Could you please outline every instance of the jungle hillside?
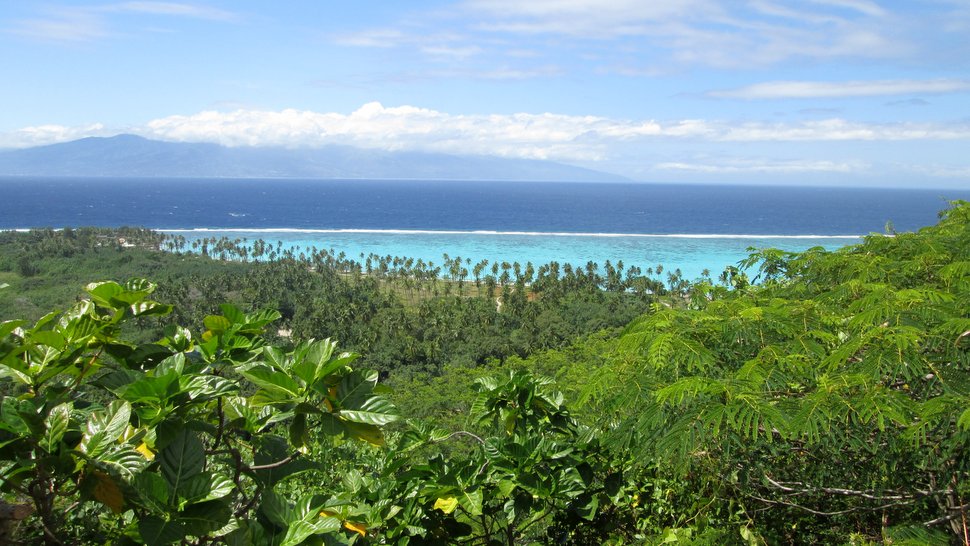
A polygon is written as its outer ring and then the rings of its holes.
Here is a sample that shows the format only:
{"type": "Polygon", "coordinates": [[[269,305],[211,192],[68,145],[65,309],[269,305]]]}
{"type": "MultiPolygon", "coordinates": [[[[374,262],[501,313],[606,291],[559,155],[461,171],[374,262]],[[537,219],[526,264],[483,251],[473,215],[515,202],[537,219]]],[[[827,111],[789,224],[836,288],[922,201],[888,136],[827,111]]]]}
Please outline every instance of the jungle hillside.
{"type": "Polygon", "coordinates": [[[477,262],[445,254],[439,264],[377,254],[350,257],[322,249],[285,250],[272,242],[213,239],[194,243],[141,228],[89,228],[0,232],[0,544],[268,544],[278,546],[356,544],[746,544],[970,544],[970,202],[953,202],[934,226],[907,233],[874,234],[839,251],[756,249],[738,265],[692,280],[658,266],[645,271],[619,263],[549,264],[477,262]]]}

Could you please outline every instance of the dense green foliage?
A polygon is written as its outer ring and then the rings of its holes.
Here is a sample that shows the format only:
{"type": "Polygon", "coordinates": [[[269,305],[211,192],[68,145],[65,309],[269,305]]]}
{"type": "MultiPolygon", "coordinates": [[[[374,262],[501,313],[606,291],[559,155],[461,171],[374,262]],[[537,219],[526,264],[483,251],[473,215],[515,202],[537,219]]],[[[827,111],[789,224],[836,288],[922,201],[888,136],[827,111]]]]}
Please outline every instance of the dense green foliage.
{"type": "Polygon", "coordinates": [[[913,233],[867,237],[863,244],[832,253],[814,249],[797,255],[765,249],[741,265],[755,267],[761,284],[730,291],[701,283],[693,287],[690,309],[659,307],[630,325],[619,345],[639,357],[604,368],[598,387],[590,390],[624,423],[614,440],[631,449],[654,471],[669,476],[702,476],[719,490],[711,506],[743,511],[753,528],[770,542],[836,542],[851,532],[887,540],[908,536],[930,541],[928,531],[948,528],[965,541],[970,481],[970,205],[963,203],[945,212],[939,225],[913,233]]]}
{"type": "Polygon", "coordinates": [[[38,318],[37,308],[72,297],[63,284],[106,265],[117,275],[147,273],[162,281],[158,289],[145,281],[97,283],[65,313],[1,325],[0,486],[8,502],[29,502],[37,512],[21,533],[34,542],[61,543],[120,541],[249,544],[781,544],[788,543],[883,544],[967,543],[970,483],[970,204],[955,203],[937,225],[914,233],[874,236],[837,252],[760,250],[713,282],[684,283],[674,274],[666,285],[620,268],[497,265],[491,282],[486,267],[448,258],[443,269],[391,258],[362,257],[360,262],[316,250],[300,257],[271,247],[214,240],[186,255],[183,243],[128,229],[123,247],[114,232],[0,234],[0,303],[7,312],[38,318]],[[366,355],[338,354],[332,341],[294,341],[332,336],[366,355]],[[379,369],[397,392],[388,392],[369,368],[379,369]],[[200,335],[180,326],[203,325],[200,335]]]}
{"type": "MultiPolygon", "coordinates": [[[[439,375],[445,366],[478,366],[491,359],[525,356],[537,350],[568,346],[576,337],[604,329],[619,329],[642,312],[665,287],[650,273],[607,263],[603,270],[591,263],[582,268],[554,263],[540,266],[482,262],[472,265],[466,260],[444,256],[444,267],[403,258],[366,256],[355,261],[329,251],[286,249],[260,241],[251,244],[223,239],[198,241],[188,253],[184,241],[137,229],[116,230],[86,228],[66,231],[38,230],[27,233],[0,233],[0,281],[12,285],[10,291],[0,292],[0,304],[13,316],[37,318],[49,309],[74,301],[77,287],[94,278],[110,278],[119,282],[132,277],[150,277],[159,284],[158,298],[175,305],[175,319],[182,324],[196,324],[226,301],[246,310],[272,308],[282,313],[275,329],[298,339],[330,337],[362,355],[366,366],[403,377],[416,373],[439,375]]],[[[669,286],[681,286],[679,276],[671,275],[669,286]]]]}

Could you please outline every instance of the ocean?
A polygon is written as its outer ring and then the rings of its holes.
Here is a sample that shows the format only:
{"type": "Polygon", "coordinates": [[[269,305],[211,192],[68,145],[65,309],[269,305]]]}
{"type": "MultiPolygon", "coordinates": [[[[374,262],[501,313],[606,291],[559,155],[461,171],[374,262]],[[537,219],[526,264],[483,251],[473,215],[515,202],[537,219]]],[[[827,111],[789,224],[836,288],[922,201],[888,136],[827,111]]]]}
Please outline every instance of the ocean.
{"type": "Polygon", "coordinates": [[[773,247],[795,251],[817,246],[833,249],[858,242],[863,235],[884,232],[889,222],[899,232],[933,224],[948,200],[970,198],[970,190],[935,190],[649,184],[641,183],[580,183],[336,180],[25,178],[0,178],[0,229],[95,226],[143,226],[183,236],[189,240],[224,236],[252,241],[259,238],[288,247],[332,249],[351,258],[372,254],[413,257],[440,264],[444,254],[470,259],[540,264],[555,261],[577,265],[622,261],[625,266],[655,267],[661,263],[668,272],[680,268],[686,279],[697,278],[705,268],[716,274],[746,256],[750,247],[773,247]]]}

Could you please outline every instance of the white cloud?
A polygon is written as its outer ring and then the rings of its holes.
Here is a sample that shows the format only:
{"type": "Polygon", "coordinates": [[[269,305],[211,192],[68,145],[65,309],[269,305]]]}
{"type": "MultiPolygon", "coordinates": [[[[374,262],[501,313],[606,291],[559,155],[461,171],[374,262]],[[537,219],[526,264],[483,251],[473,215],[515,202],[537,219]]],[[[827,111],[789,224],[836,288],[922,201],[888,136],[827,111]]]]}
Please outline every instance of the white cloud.
{"type": "Polygon", "coordinates": [[[937,94],[970,91],[970,80],[946,79],[933,79],[931,80],[885,80],[828,82],[805,81],[779,81],[765,82],[734,89],[711,91],[705,94],[712,97],[753,100],[766,99],[808,99],[880,96],[919,94],[937,94]]]}
{"type": "Polygon", "coordinates": [[[670,61],[728,68],[749,68],[754,65],[774,64],[796,58],[831,58],[835,57],[880,58],[910,54],[912,49],[897,29],[905,22],[895,19],[878,5],[866,0],[814,0],[810,2],[787,0],[754,0],[743,3],[720,0],[659,0],[648,2],[633,0],[568,0],[536,0],[525,2],[518,0],[469,0],[461,5],[479,21],[475,28],[488,32],[533,35],[565,35],[578,39],[610,40],[624,39],[640,48],[641,57],[653,64],[670,61]]]}
{"type": "Polygon", "coordinates": [[[453,114],[411,106],[386,107],[377,102],[367,104],[349,114],[288,110],[278,112],[245,110],[230,112],[204,112],[189,116],[172,116],[151,121],[140,132],[146,136],[168,140],[216,142],[228,146],[318,146],[340,144],[388,150],[420,150],[460,154],[476,154],[572,161],[598,161],[611,158],[613,149],[625,143],[660,141],[759,142],[970,140],[970,123],[954,124],[913,123],[871,124],[852,122],[837,118],[793,123],[729,122],[718,120],[691,119],[662,122],[655,120],[624,120],[593,116],[580,116],[545,113],[474,115],[453,114]]]}
{"type": "Polygon", "coordinates": [[[854,173],[867,170],[869,165],[859,162],[838,162],[822,160],[792,160],[784,161],[757,159],[734,159],[720,162],[665,162],[654,165],[654,169],[707,174],[725,174],[744,173],[783,174],[821,172],[846,173],[854,173]]]}
{"type": "Polygon", "coordinates": [[[0,133],[0,148],[21,148],[44,145],[73,140],[93,136],[107,136],[114,133],[109,131],[100,123],[74,127],[52,124],[25,127],[17,130],[5,133],[0,133]]]}
{"type": "Polygon", "coordinates": [[[583,138],[598,127],[611,128],[612,121],[601,118],[547,114],[481,115],[455,115],[412,106],[385,107],[379,103],[369,103],[349,114],[288,110],[277,112],[264,111],[204,112],[190,116],[173,116],[149,122],[140,132],[146,136],[168,140],[217,142],[229,146],[318,146],[337,144],[392,150],[416,150],[463,154],[479,154],[544,159],[598,160],[604,156],[603,144],[583,138]]]}
{"type": "Polygon", "coordinates": [[[876,3],[864,0],[810,0],[818,4],[829,5],[837,7],[856,11],[863,14],[875,17],[880,17],[886,15],[886,11],[876,3]]]}
{"type": "Polygon", "coordinates": [[[68,43],[89,42],[107,37],[110,33],[103,19],[95,14],[83,10],[65,9],[48,13],[45,17],[24,19],[15,21],[9,32],[36,40],[68,43]]]}
{"type": "Polygon", "coordinates": [[[655,0],[648,2],[637,0],[614,0],[607,2],[600,0],[469,0],[462,5],[466,10],[492,18],[481,22],[481,28],[493,31],[524,33],[549,33],[596,37],[611,37],[619,35],[640,34],[644,24],[691,18],[699,14],[716,15],[722,11],[715,1],[708,0],[655,0]]]}
{"type": "Polygon", "coordinates": [[[952,166],[930,165],[924,165],[916,166],[907,166],[909,170],[925,175],[941,178],[956,179],[964,179],[970,182],[970,166],[956,167],[952,166]]]}
{"type": "Polygon", "coordinates": [[[223,10],[193,4],[149,1],[133,1],[121,3],[49,8],[43,11],[41,16],[14,21],[8,32],[38,40],[67,43],[90,42],[116,35],[111,15],[128,13],[155,16],[181,17],[226,22],[240,20],[236,14],[223,10]]]}
{"type": "MultiPolygon", "coordinates": [[[[863,58],[878,59],[913,55],[916,49],[906,32],[908,21],[882,9],[878,4],[867,0],[750,0],[744,3],[721,0],[546,0],[465,0],[448,12],[447,22],[461,37],[446,46],[460,48],[473,43],[485,54],[503,55],[502,47],[492,50],[497,43],[520,43],[551,57],[565,49],[584,59],[584,52],[596,51],[601,60],[599,70],[652,71],[682,69],[684,65],[703,65],[721,68],[752,68],[799,59],[863,58]],[[626,67],[626,54],[633,54],[642,67],[626,67]],[[605,44],[622,41],[622,49],[604,49],[605,44]]],[[[364,29],[335,37],[337,43],[348,46],[411,48],[420,52],[435,32],[420,21],[441,21],[439,12],[409,19],[407,24],[374,29],[364,29]]]]}
{"type": "MultiPolygon", "coordinates": [[[[127,130],[147,137],[172,141],[213,142],[228,146],[316,147],[334,144],[391,150],[407,150],[575,161],[600,161],[612,158],[618,149],[681,141],[725,143],[748,142],[794,142],[970,140],[970,123],[902,123],[872,124],[853,122],[838,118],[787,123],[739,122],[698,119],[664,121],[652,120],[630,120],[549,113],[530,113],[475,115],[454,114],[407,105],[387,107],[373,101],[348,114],[289,109],[280,111],[245,110],[200,112],[196,114],[167,116],[127,130]]],[[[56,142],[107,132],[103,126],[69,127],[53,125],[27,128],[0,136],[0,142],[19,147],[56,142]]]]}
{"type": "Polygon", "coordinates": [[[154,1],[129,1],[103,6],[96,8],[105,11],[110,11],[140,13],[159,15],[174,16],[221,21],[235,21],[239,19],[238,15],[227,11],[205,6],[182,3],[154,1]]]}
{"type": "Polygon", "coordinates": [[[779,123],[773,124],[751,122],[721,126],[714,140],[739,142],[774,141],[885,141],[924,140],[951,140],[970,139],[970,123],[941,124],[933,123],[892,123],[872,124],[853,122],[842,119],[835,118],[831,119],[806,121],[798,123],[788,124],[779,123]]]}

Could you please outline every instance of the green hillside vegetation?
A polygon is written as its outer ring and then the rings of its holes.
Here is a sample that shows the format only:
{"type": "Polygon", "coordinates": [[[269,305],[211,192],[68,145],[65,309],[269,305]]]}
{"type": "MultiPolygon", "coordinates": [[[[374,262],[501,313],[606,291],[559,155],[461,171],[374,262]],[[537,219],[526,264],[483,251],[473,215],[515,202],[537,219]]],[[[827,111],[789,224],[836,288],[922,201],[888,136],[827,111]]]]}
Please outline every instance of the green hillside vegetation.
{"type": "Polygon", "coordinates": [[[322,251],[284,252],[269,244],[213,241],[188,253],[183,243],[143,230],[0,233],[0,310],[0,385],[0,488],[7,503],[32,508],[16,536],[27,543],[272,544],[965,544],[970,503],[970,203],[955,203],[932,228],[889,236],[875,235],[837,252],[761,250],[714,282],[659,277],[620,267],[499,266],[494,270],[448,257],[442,267],[386,257],[351,259],[322,251]]]}

